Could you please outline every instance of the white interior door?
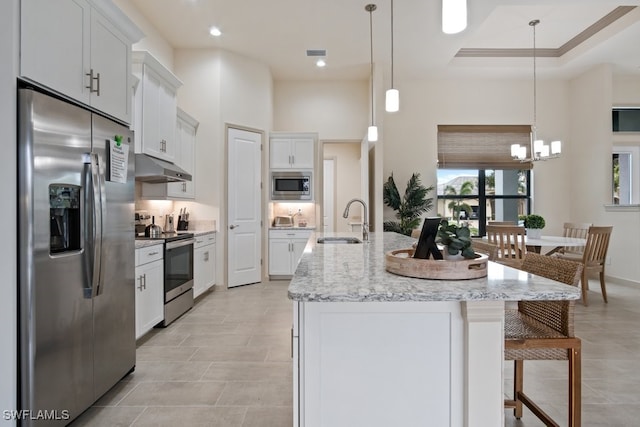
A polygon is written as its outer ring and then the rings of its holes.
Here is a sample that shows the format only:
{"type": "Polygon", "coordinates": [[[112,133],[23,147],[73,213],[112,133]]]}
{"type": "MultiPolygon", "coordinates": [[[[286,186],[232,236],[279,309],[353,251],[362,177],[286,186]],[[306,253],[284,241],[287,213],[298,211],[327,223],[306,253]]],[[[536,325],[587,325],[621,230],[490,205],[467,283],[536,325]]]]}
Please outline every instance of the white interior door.
{"type": "Polygon", "coordinates": [[[323,164],[323,232],[331,232],[335,231],[335,194],[334,190],[335,182],[335,159],[324,159],[323,164]]]}
{"type": "Polygon", "coordinates": [[[262,173],[261,168],[261,134],[254,132],[232,128],[228,128],[227,134],[228,154],[228,190],[227,194],[228,220],[227,257],[228,287],[260,282],[261,278],[261,191],[260,186],[262,173]]]}

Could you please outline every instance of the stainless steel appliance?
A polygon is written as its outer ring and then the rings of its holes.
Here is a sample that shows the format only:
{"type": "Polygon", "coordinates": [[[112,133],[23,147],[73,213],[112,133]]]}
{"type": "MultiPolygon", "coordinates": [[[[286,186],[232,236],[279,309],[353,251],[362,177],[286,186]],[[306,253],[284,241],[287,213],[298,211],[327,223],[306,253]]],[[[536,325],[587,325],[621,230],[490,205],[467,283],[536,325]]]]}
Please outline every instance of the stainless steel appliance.
{"type": "Polygon", "coordinates": [[[133,134],[128,128],[94,113],[35,90],[21,87],[18,91],[19,279],[19,409],[33,415],[22,421],[22,426],[66,425],[86,409],[135,367],[134,242],[134,185],[133,134]],[[114,153],[128,153],[130,162],[119,163],[114,153]],[[49,411],[56,419],[37,419],[38,411],[49,411]]]}
{"type": "Polygon", "coordinates": [[[193,273],[194,247],[195,239],[192,233],[163,233],[157,237],[138,237],[138,239],[143,239],[162,240],[164,243],[164,291],[165,295],[164,304],[164,321],[161,326],[166,326],[171,323],[187,311],[192,308],[194,303],[193,290],[193,273]]]}
{"type": "Polygon", "coordinates": [[[312,193],[312,171],[271,171],[271,200],[313,200],[312,193]]]}

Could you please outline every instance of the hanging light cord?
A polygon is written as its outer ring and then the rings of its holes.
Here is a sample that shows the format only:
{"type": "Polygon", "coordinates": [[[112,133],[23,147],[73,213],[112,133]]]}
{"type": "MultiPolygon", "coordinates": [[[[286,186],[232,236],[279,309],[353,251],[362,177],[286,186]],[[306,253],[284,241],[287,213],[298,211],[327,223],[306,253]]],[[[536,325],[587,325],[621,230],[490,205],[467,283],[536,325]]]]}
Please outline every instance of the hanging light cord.
{"type": "Polygon", "coordinates": [[[391,87],[393,90],[394,86],[394,17],[393,13],[394,9],[393,4],[393,0],[391,0],[391,87]]]}
{"type": "Polygon", "coordinates": [[[373,98],[374,94],[373,79],[373,43],[372,20],[372,12],[375,10],[376,6],[372,4],[367,6],[367,10],[369,11],[370,17],[370,62],[371,98],[371,125],[374,126],[374,111],[373,98]]]}
{"type": "MultiPolygon", "coordinates": [[[[536,26],[541,22],[537,19],[529,22],[529,25],[533,27],[533,98],[534,102],[533,129],[533,140],[537,139],[537,85],[536,62],[536,26]]],[[[532,157],[534,154],[532,151],[532,157]]]]}

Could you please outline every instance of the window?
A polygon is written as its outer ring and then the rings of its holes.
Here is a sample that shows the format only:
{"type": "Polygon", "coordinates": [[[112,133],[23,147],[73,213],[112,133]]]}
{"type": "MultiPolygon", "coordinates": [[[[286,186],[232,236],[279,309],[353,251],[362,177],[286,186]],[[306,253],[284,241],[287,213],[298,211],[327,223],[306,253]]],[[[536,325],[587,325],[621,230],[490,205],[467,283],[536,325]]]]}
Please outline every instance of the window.
{"type": "Polygon", "coordinates": [[[529,145],[531,140],[531,125],[438,125],[438,170],[437,211],[440,216],[455,221],[468,221],[473,235],[484,235],[487,221],[513,221],[518,224],[520,216],[529,214],[530,198],[530,176],[531,162],[521,163],[512,159],[510,150],[511,144],[529,145]]]}
{"type": "Polygon", "coordinates": [[[631,146],[625,147],[613,147],[612,162],[612,203],[615,205],[627,205],[640,203],[640,166],[638,165],[640,157],[640,147],[631,146]]]}
{"type": "Polygon", "coordinates": [[[521,215],[529,214],[530,196],[530,170],[506,170],[486,169],[474,170],[452,169],[438,169],[437,201],[437,214],[452,221],[460,222],[464,221],[468,223],[473,235],[484,235],[487,222],[492,221],[513,221],[517,224],[521,215]]]}

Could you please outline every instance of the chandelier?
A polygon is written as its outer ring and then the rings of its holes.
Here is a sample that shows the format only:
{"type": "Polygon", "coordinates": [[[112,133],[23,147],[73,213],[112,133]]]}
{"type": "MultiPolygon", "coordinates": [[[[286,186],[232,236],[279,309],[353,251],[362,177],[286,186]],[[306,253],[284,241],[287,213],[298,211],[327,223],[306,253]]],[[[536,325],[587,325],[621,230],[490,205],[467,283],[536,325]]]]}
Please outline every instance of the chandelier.
{"type": "Polygon", "coordinates": [[[562,144],[560,140],[553,140],[550,144],[546,144],[543,139],[537,139],[537,86],[536,63],[536,27],[541,21],[536,19],[529,22],[529,26],[533,29],[533,116],[533,122],[530,146],[529,148],[531,157],[527,159],[527,149],[526,145],[514,144],[511,145],[511,155],[513,159],[522,162],[527,162],[557,158],[561,153],[561,148],[562,144]]]}

